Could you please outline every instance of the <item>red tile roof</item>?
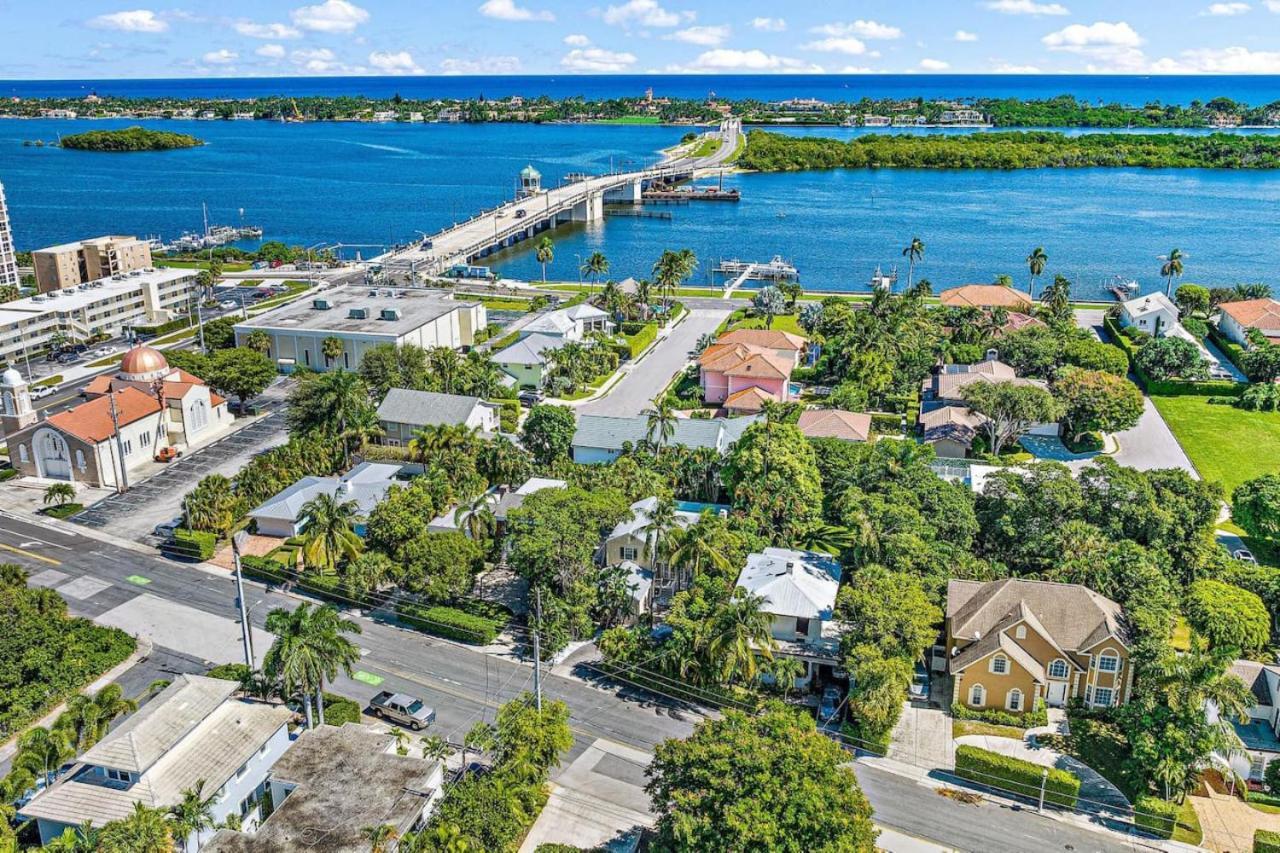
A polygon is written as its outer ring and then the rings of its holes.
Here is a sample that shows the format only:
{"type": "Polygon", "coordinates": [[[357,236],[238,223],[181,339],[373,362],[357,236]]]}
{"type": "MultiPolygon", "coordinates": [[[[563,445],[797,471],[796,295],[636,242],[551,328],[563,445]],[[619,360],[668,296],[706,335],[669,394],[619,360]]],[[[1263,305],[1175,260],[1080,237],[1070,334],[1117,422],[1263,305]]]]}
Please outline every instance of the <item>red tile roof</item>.
{"type": "Polygon", "coordinates": [[[160,412],[160,405],[155,398],[133,387],[126,387],[109,395],[104,395],[68,410],[48,417],[47,422],[60,430],[96,445],[115,434],[111,416],[111,398],[115,397],[117,420],[121,427],[160,412]]]}
{"type": "Polygon", "coordinates": [[[866,441],[870,438],[872,418],[870,414],[850,412],[836,409],[815,410],[811,409],[801,413],[797,425],[802,434],[811,438],[834,438],[849,441],[866,441]]]}
{"type": "Polygon", "coordinates": [[[975,307],[984,308],[1000,306],[1015,310],[1020,310],[1031,306],[1032,300],[1027,294],[1008,286],[998,285],[971,284],[944,290],[940,295],[941,304],[950,307],[975,307]]]}

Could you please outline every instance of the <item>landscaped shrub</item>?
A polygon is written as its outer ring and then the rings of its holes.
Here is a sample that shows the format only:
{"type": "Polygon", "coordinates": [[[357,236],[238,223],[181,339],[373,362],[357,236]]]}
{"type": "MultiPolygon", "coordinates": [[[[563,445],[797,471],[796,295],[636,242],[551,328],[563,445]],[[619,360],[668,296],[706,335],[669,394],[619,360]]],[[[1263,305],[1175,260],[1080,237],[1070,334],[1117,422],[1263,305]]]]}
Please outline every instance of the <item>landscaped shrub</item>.
{"type": "Polygon", "coordinates": [[[1153,796],[1139,796],[1134,805],[1134,821],[1136,826],[1158,837],[1167,839],[1171,837],[1176,827],[1180,806],[1176,803],[1153,796]]]}
{"type": "Polygon", "coordinates": [[[511,434],[517,432],[520,409],[520,404],[517,398],[499,399],[489,401],[500,405],[499,416],[500,423],[499,427],[501,432],[511,434]]]}
{"type": "Polygon", "coordinates": [[[1280,853],[1280,833],[1259,829],[1255,831],[1253,841],[1253,848],[1254,853],[1280,853]]]}
{"type": "Polygon", "coordinates": [[[1280,807],[1280,796],[1259,791],[1245,790],[1245,799],[1249,802],[1265,805],[1280,807]]]}
{"type": "Polygon", "coordinates": [[[240,663],[230,663],[216,666],[210,669],[206,674],[207,677],[233,681],[238,683],[244,681],[250,673],[250,669],[246,664],[240,663]]]}
{"type": "Polygon", "coordinates": [[[470,614],[458,609],[444,606],[435,606],[427,608],[409,603],[402,603],[397,606],[397,614],[406,624],[430,634],[477,645],[488,645],[496,639],[502,625],[496,620],[470,614]]]}
{"type": "Polygon", "coordinates": [[[325,722],[327,725],[340,726],[348,722],[360,723],[361,717],[361,705],[356,701],[327,692],[323,694],[325,722]]]}
{"type": "Polygon", "coordinates": [[[1080,786],[1079,778],[1065,770],[1050,768],[968,745],[961,745],[956,748],[956,775],[985,786],[1004,790],[1032,799],[1038,799],[1045,770],[1049,772],[1044,782],[1045,802],[1069,808],[1075,808],[1080,786]]]}
{"type": "Polygon", "coordinates": [[[203,531],[197,531],[184,528],[177,528],[174,532],[169,550],[178,555],[201,561],[208,561],[215,554],[217,538],[215,534],[203,531]]]}
{"type": "MultiPolygon", "coordinates": [[[[623,331],[623,336],[627,343],[629,357],[634,358],[653,342],[656,338],[658,327],[656,323],[642,324],[634,333],[623,331]]],[[[630,326],[638,324],[624,324],[624,326],[630,326]]]]}
{"type": "Polygon", "coordinates": [[[1035,710],[1024,713],[1015,713],[997,709],[975,710],[960,704],[953,705],[952,715],[955,719],[984,722],[996,725],[1002,725],[1020,728],[1028,728],[1047,725],[1047,711],[1041,702],[1035,710]]]}

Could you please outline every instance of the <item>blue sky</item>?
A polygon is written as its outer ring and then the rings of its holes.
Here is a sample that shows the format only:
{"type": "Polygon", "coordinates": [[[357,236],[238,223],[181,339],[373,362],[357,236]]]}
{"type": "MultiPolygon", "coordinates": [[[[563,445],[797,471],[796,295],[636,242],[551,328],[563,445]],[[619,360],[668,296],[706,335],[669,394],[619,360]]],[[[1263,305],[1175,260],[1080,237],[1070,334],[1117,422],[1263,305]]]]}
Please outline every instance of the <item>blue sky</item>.
{"type": "Polygon", "coordinates": [[[826,0],[818,4],[753,0],[616,0],[596,3],[565,0],[251,0],[152,4],[149,0],[75,0],[45,3],[28,0],[0,0],[0,79],[225,76],[634,73],[1195,73],[1280,74],[1280,0],[826,0]]]}

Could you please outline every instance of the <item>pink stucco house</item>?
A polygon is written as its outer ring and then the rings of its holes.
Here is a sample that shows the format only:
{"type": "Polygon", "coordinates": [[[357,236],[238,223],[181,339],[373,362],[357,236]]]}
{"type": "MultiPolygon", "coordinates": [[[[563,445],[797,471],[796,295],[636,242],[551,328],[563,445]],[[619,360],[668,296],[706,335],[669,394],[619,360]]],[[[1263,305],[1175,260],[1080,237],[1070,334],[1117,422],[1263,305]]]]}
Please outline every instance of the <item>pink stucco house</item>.
{"type": "Polygon", "coordinates": [[[769,330],[738,330],[724,334],[699,357],[700,379],[704,400],[709,404],[721,404],[732,413],[746,414],[759,412],[764,404],[770,400],[781,402],[790,400],[790,377],[799,360],[805,343],[803,338],[786,332],[769,330]]]}

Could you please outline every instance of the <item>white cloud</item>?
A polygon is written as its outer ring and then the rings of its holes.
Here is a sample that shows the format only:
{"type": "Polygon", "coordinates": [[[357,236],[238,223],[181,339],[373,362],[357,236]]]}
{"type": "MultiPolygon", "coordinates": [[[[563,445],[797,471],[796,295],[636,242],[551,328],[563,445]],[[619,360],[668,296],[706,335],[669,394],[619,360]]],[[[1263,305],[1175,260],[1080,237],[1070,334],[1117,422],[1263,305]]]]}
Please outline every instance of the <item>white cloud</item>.
{"type": "Polygon", "coordinates": [[[759,49],[745,50],[719,48],[701,53],[689,66],[669,66],[667,70],[674,72],[698,72],[739,70],[744,71],[776,71],[796,73],[823,73],[822,67],[799,59],[769,54],[759,49]]]}
{"type": "Polygon", "coordinates": [[[236,32],[246,37],[271,40],[280,39],[291,39],[300,38],[302,34],[299,30],[284,23],[271,23],[261,24],[249,21],[241,20],[233,25],[236,32]]]}
{"type": "MultiPolygon", "coordinates": [[[[758,31],[773,32],[783,32],[788,28],[785,19],[768,17],[756,17],[750,22],[752,27],[758,31]]],[[[1276,4],[1280,4],[1280,0],[1275,0],[1276,4]]]]}
{"type": "Polygon", "coordinates": [[[634,24],[655,27],[673,27],[679,25],[682,15],[667,10],[660,6],[656,0],[629,0],[625,4],[608,6],[603,13],[603,22],[613,25],[629,25],[634,24]]]}
{"type": "Polygon", "coordinates": [[[873,69],[861,66],[845,66],[840,69],[839,73],[844,74],[865,74],[876,73],[873,69]]]}
{"type": "Polygon", "coordinates": [[[145,33],[156,33],[165,32],[168,28],[168,23],[160,18],[151,10],[140,9],[100,15],[88,21],[88,25],[93,28],[145,33]]]}
{"type": "Polygon", "coordinates": [[[991,69],[991,73],[998,74],[1039,74],[1043,73],[1039,67],[1032,65],[1021,65],[1005,63],[999,63],[991,69]]]}
{"type": "Polygon", "coordinates": [[[282,45],[276,44],[267,44],[256,48],[255,53],[257,56],[269,59],[281,59],[285,57],[286,51],[282,45]]]}
{"type": "Polygon", "coordinates": [[[1267,74],[1280,74],[1280,52],[1252,51],[1247,48],[1237,46],[1220,49],[1196,49],[1183,51],[1177,59],[1163,58],[1151,64],[1150,70],[1157,73],[1267,74]]]}
{"type": "Polygon", "coordinates": [[[988,9],[1005,14],[1050,15],[1060,16],[1069,14],[1069,10],[1065,7],[1058,3],[1039,3],[1032,0],[991,0],[985,4],[988,9]]]}
{"type": "Polygon", "coordinates": [[[392,75],[399,75],[406,74],[413,75],[425,73],[423,69],[416,63],[409,52],[403,50],[396,52],[386,52],[374,51],[369,54],[368,61],[371,67],[385,74],[392,75]]]}
{"type": "Polygon", "coordinates": [[[289,58],[296,65],[312,73],[324,73],[340,71],[345,68],[344,64],[338,61],[335,54],[330,49],[324,48],[296,49],[290,53],[289,58]]]}
{"type": "Polygon", "coordinates": [[[600,72],[617,72],[625,70],[631,66],[637,61],[635,55],[627,52],[616,52],[598,48],[573,49],[561,59],[560,64],[564,68],[575,71],[600,72]]]}
{"type": "Polygon", "coordinates": [[[941,71],[950,68],[949,63],[941,60],[929,58],[925,58],[920,61],[919,66],[921,69],[929,71],[941,71]]]}
{"type": "Polygon", "coordinates": [[[863,55],[866,51],[866,45],[859,39],[851,37],[832,37],[818,40],[801,45],[802,49],[819,52],[840,53],[851,55],[863,55]]]}
{"type": "Polygon", "coordinates": [[[517,6],[513,0],[487,0],[479,7],[479,11],[483,16],[499,20],[510,21],[540,21],[549,22],[555,20],[555,16],[550,10],[533,10],[526,7],[517,6]]]}
{"type": "Polygon", "coordinates": [[[207,64],[218,65],[227,65],[233,63],[239,59],[239,54],[233,51],[224,48],[214,51],[206,52],[202,57],[202,61],[207,64]]]}
{"type": "Polygon", "coordinates": [[[874,21],[864,20],[859,19],[849,23],[832,23],[814,27],[811,31],[815,33],[834,37],[853,36],[870,40],[890,40],[899,38],[903,35],[901,29],[874,21]]]}
{"type": "Polygon", "coordinates": [[[301,29],[327,33],[349,33],[368,20],[370,16],[368,11],[345,0],[327,0],[316,5],[299,7],[291,12],[292,21],[301,29]]]}
{"type": "Polygon", "coordinates": [[[450,58],[442,60],[439,64],[441,72],[447,76],[497,74],[503,75],[517,73],[522,69],[519,57],[515,56],[491,56],[478,59],[464,59],[450,58]]]}
{"type": "Polygon", "coordinates": [[[1265,4],[1268,10],[1275,13],[1280,13],[1280,0],[1265,0],[1265,4]]]}
{"type": "Polygon", "coordinates": [[[580,34],[571,34],[564,37],[563,43],[572,47],[585,47],[591,44],[590,40],[587,36],[580,34]]]}
{"type": "Polygon", "coordinates": [[[958,29],[953,36],[953,40],[957,42],[975,42],[979,40],[979,38],[977,34],[962,29],[958,29]]]}
{"type": "Polygon", "coordinates": [[[1090,25],[1074,24],[1043,37],[1042,42],[1051,49],[1078,51],[1084,49],[1100,47],[1136,47],[1142,44],[1142,40],[1138,33],[1125,21],[1112,23],[1100,21],[1090,25]]]}
{"type": "Polygon", "coordinates": [[[664,38],[668,40],[674,40],[702,46],[719,46],[727,40],[730,34],[730,28],[726,25],[705,25],[701,26],[694,26],[674,32],[664,38]]]}
{"type": "Polygon", "coordinates": [[[1251,7],[1248,3],[1242,2],[1217,2],[1212,4],[1201,14],[1209,16],[1237,16],[1251,11],[1251,7]]]}

